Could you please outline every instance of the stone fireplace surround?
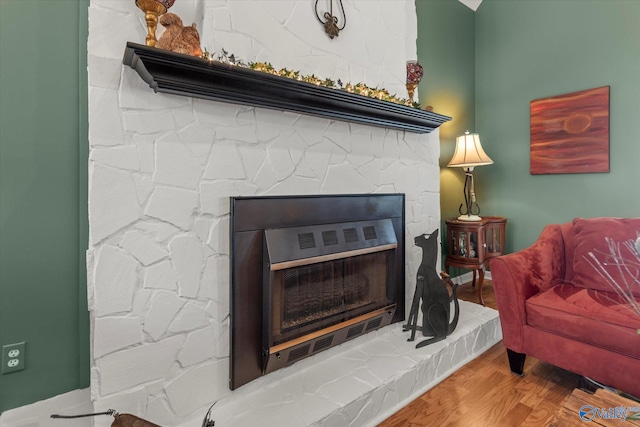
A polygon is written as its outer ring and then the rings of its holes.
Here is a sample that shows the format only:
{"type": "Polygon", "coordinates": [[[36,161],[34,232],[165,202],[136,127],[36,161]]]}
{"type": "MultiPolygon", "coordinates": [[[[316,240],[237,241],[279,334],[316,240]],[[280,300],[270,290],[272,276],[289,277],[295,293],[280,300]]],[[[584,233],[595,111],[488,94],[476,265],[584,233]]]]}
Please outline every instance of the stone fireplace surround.
{"type": "MultiPolygon", "coordinates": [[[[91,0],[89,12],[89,215],[88,286],[91,317],[91,397],[95,411],[111,408],[139,415],[162,425],[197,425],[211,403],[218,400],[214,414],[220,425],[251,425],[250,420],[288,420],[289,425],[366,425],[436,381],[498,340],[497,316],[491,310],[463,304],[457,342],[444,342],[420,354],[393,325],[288,367],[231,392],[227,386],[229,346],[229,197],[263,195],[404,193],[406,198],[406,240],[439,227],[439,133],[417,134],[276,111],[153,93],[134,71],[121,64],[127,41],[141,42],[146,34],[143,15],[131,0],[91,0]],[[275,408],[293,408],[294,418],[275,408]],[[370,367],[356,375],[353,365],[370,367]],[[489,324],[488,329],[476,328],[475,323],[489,324]]],[[[384,87],[393,93],[404,94],[405,60],[415,59],[416,21],[414,1],[344,1],[351,25],[334,40],[327,39],[306,2],[262,0],[183,0],[172,8],[186,23],[197,22],[203,46],[213,51],[223,48],[243,58],[265,61],[311,74],[384,87]]],[[[406,246],[406,278],[415,277],[420,255],[418,248],[406,246]]],[[[411,298],[415,284],[408,279],[405,294],[411,298]]],[[[106,417],[95,420],[95,425],[110,425],[106,417]]]]}

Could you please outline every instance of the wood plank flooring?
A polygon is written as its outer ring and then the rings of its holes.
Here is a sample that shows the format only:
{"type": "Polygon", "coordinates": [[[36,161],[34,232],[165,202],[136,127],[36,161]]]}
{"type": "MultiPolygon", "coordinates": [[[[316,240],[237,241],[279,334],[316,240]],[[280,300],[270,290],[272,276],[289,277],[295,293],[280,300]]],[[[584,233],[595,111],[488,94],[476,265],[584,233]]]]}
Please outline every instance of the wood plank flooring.
{"type": "MultiPolygon", "coordinates": [[[[500,342],[411,403],[380,424],[379,427],[407,427],[428,426],[459,427],[543,426],[548,425],[563,402],[581,382],[581,377],[577,375],[537,360],[531,357],[527,357],[524,376],[518,377],[510,372],[504,345],[500,342]]],[[[458,288],[458,298],[468,301],[478,302],[477,290],[466,284],[458,288]]],[[[496,308],[495,298],[491,281],[485,280],[483,295],[487,306],[496,308]]]]}

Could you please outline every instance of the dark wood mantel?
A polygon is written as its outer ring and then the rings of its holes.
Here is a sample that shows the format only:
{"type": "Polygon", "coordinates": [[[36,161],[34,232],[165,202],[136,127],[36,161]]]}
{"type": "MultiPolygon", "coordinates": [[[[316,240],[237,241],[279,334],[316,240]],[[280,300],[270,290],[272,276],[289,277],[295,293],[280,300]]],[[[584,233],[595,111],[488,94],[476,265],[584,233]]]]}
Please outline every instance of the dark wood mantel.
{"type": "Polygon", "coordinates": [[[451,117],[403,105],[316,85],[224,63],[176,53],[144,45],[128,42],[126,47],[123,63],[133,68],[154,91],[226,102],[294,112],[334,119],[418,133],[428,133],[450,119],[451,117]]]}

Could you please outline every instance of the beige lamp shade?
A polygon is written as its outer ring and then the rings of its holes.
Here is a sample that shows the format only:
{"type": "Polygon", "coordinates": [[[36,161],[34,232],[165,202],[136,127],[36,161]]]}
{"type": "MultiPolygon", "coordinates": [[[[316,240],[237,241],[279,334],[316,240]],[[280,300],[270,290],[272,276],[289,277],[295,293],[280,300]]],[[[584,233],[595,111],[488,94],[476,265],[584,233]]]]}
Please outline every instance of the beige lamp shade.
{"type": "Polygon", "coordinates": [[[472,169],[476,166],[479,166],[493,164],[493,162],[484,151],[481,144],[480,139],[478,134],[471,134],[467,131],[465,134],[456,138],[456,145],[454,154],[447,166],[450,167],[460,167],[472,169]]]}

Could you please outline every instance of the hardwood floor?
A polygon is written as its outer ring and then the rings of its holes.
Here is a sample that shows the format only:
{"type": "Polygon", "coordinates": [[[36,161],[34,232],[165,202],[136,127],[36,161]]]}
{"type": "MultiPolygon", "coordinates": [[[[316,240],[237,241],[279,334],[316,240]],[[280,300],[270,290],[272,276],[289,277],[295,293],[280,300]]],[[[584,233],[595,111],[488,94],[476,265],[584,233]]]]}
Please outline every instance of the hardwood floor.
{"type": "MultiPolygon", "coordinates": [[[[518,377],[510,372],[504,345],[500,342],[380,424],[379,427],[447,426],[451,427],[462,426],[466,427],[541,426],[549,424],[567,396],[571,394],[572,390],[580,385],[581,377],[577,375],[537,360],[531,357],[527,357],[524,376],[518,377]]],[[[478,302],[477,290],[466,284],[458,288],[458,298],[468,301],[478,302]]],[[[495,298],[490,281],[485,280],[483,295],[487,306],[496,308],[495,298]]]]}

